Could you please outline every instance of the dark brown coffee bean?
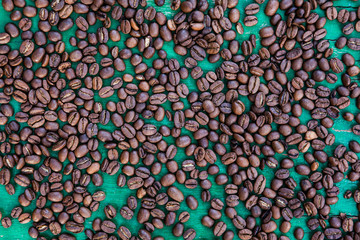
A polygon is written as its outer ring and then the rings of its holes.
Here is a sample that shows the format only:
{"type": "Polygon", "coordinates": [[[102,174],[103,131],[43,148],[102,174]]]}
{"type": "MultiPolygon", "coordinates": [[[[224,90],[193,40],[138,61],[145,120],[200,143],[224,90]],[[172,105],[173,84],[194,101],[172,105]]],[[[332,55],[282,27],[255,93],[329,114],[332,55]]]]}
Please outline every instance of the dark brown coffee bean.
{"type": "Polygon", "coordinates": [[[187,230],[183,233],[183,238],[186,240],[193,240],[196,236],[196,231],[193,229],[191,228],[187,230]]]}
{"type": "Polygon", "coordinates": [[[246,16],[244,19],[244,25],[248,27],[255,26],[258,22],[258,20],[256,16],[246,16]]]}
{"type": "Polygon", "coordinates": [[[330,7],[326,9],[326,16],[329,20],[333,20],[337,18],[338,14],[337,9],[334,7],[330,7]]]}
{"type": "Polygon", "coordinates": [[[190,195],[190,197],[189,195],[186,199],[186,202],[188,206],[191,210],[193,210],[197,209],[198,205],[198,202],[196,198],[190,195]]]}
{"type": "Polygon", "coordinates": [[[102,222],[101,226],[101,230],[107,233],[112,233],[116,231],[116,225],[112,222],[108,220],[106,220],[102,222]]]}
{"type": "Polygon", "coordinates": [[[198,61],[203,61],[205,59],[206,55],[205,50],[202,48],[196,45],[195,46],[191,48],[190,53],[192,57],[193,58],[198,61]]]}
{"type": "Polygon", "coordinates": [[[358,50],[356,51],[360,50],[360,39],[356,38],[350,38],[349,40],[348,38],[347,45],[348,47],[353,50],[358,50]]]}
{"type": "Polygon", "coordinates": [[[271,16],[275,15],[275,14],[277,11],[279,7],[279,5],[280,5],[278,0],[272,0],[268,2],[264,11],[264,12],[267,16],[271,16]]]}
{"type": "Polygon", "coordinates": [[[0,33],[0,44],[6,44],[10,42],[11,36],[7,33],[0,33]]]}
{"type": "Polygon", "coordinates": [[[75,233],[79,233],[83,231],[84,229],[84,228],[83,224],[74,222],[75,221],[70,221],[66,222],[65,226],[66,230],[68,230],[70,232],[75,233]]]}
{"type": "Polygon", "coordinates": [[[128,228],[124,226],[120,226],[120,227],[117,231],[117,232],[119,236],[122,240],[128,240],[130,239],[132,235],[129,229],[128,228]]]}
{"type": "Polygon", "coordinates": [[[12,223],[10,218],[8,217],[4,217],[1,221],[1,223],[4,228],[8,228],[11,227],[12,223]]]}
{"type": "Polygon", "coordinates": [[[220,221],[220,222],[217,223],[214,228],[214,232],[213,230],[215,236],[222,236],[226,230],[227,226],[225,223],[220,221]]]}
{"type": "Polygon", "coordinates": [[[116,215],[116,209],[111,205],[107,205],[104,209],[105,214],[107,218],[111,219],[115,217],[116,215]]]}
{"type": "Polygon", "coordinates": [[[340,229],[332,228],[327,228],[327,230],[326,228],[324,232],[325,236],[329,239],[337,239],[341,238],[341,234],[342,236],[340,229]]]}
{"type": "Polygon", "coordinates": [[[250,4],[245,7],[245,14],[248,15],[254,15],[258,13],[260,8],[260,6],[258,4],[254,3],[252,4],[250,4]]]}

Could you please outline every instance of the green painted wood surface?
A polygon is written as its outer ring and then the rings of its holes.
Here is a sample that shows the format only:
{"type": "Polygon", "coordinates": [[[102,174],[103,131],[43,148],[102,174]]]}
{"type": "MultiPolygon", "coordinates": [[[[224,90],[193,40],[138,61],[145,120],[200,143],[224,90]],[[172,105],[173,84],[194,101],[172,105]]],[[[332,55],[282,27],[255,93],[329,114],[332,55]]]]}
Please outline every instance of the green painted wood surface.
{"type": "MultiPolygon", "coordinates": [[[[119,210],[125,204],[128,196],[135,195],[135,191],[125,188],[119,188],[116,184],[116,176],[109,176],[104,173],[104,185],[100,187],[91,186],[89,191],[104,190],[107,196],[105,201],[101,202],[99,210],[86,222],[85,228],[91,228],[92,220],[97,217],[104,219],[103,207],[110,203],[119,210]]],[[[212,230],[202,226],[200,221],[203,216],[207,214],[210,204],[200,201],[199,208],[195,211],[189,210],[183,201],[180,211],[188,210],[191,216],[190,220],[185,225],[185,229],[192,227],[197,231],[196,239],[222,239],[213,237],[212,230]]],[[[341,212],[354,216],[358,215],[355,202],[351,199],[343,199],[343,193],[349,189],[353,190],[358,188],[359,184],[346,179],[336,185],[341,189],[340,199],[338,203],[332,207],[331,215],[337,215],[341,212]]],[[[345,121],[340,117],[330,131],[335,134],[337,144],[341,143],[347,146],[348,141],[352,139],[360,139],[349,131],[354,122],[350,123],[345,121]]],[[[22,225],[15,219],[11,228],[5,229],[0,225],[0,239],[30,239],[27,232],[32,223],[22,225]]],[[[4,186],[0,186],[0,210],[3,216],[9,216],[12,209],[18,205],[17,198],[25,189],[16,185],[16,194],[12,196],[7,195],[4,186]]],[[[247,40],[250,34],[257,34],[260,28],[269,25],[269,19],[262,12],[266,4],[262,4],[260,11],[257,15],[259,22],[255,27],[245,27],[245,34],[236,36],[238,41],[247,40]]],[[[336,39],[342,35],[341,30],[342,26],[335,21],[329,22],[325,26],[328,31],[326,38],[330,40],[332,48],[336,39]]],[[[125,220],[118,214],[114,221],[118,227],[122,225],[127,227],[135,234],[141,227],[136,221],[135,217],[130,221],[125,220]]],[[[309,239],[309,230],[306,226],[307,216],[300,219],[292,219],[292,230],[286,235],[293,239],[293,230],[297,227],[302,227],[306,232],[305,239],[309,239]]],[[[333,2],[338,10],[345,8],[354,12],[360,3],[348,0],[339,0],[333,2]]],[[[159,11],[163,12],[168,17],[174,14],[170,9],[170,1],[166,0],[164,7],[157,7],[152,0],[148,0],[148,5],[153,6],[159,11]]],[[[183,239],[171,236],[171,227],[164,227],[164,229],[154,231],[153,236],[162,236],[166,239],[183,239]]],[[[214,197],[224,200],[226,196],[223,187],[214,184],[210,191],[214,197]]],[[[333,56],[338,57],[347,52],[352,53],[356,60],[356,65],[359,65],[360,53],[346,48],[339,50],[335,49],[333,56]]],[[[0,31],[4,31],[4,25],[10,21],[10,13],[6,12],[0,6],[0,31]]],[[[176,55],[173,51],[174,43],[165,43],[164,48],[167,52],[169,58],[177,58],[183,66],[183,58],[176,55]]],[[[69,45],[69,38],[74,35],[75,27],[63,34],[63,40],[66,44],[66,51],[70,52],[75,49],[69,45]]],[[[201,188],[189,190],[180,185],[176,184],[187,195],[191,194],[200,199],[201,188]]],[[[241,23],[245,15],[244,8],[247,4],[253,3],[253,0],[239,0],[238,7],[241,13],[241,23]]],[[[205,71],[214,70],[220,64],[211,64],[204,60],[200,65],[205,71]]],[[[266,168],[262,173],[267,177],[267,188],[269,186],[275,170],[266,168]]],[[[250,213],[241,202],[236,208],[239,214],[245,218],[250,213]]],[[[195,81],[189,77],[183,81],[193,91],[197,91],[195,81]]],[[[179,162],[192,158],[185,155],[183,151],[179,151],[174,159],[179,162]]],[[[165,120],[159,123],[153,120],[146,120],[146,122],[155,124],[159,126],[163,125],[174,126],[171,122],[165,120]]],[[[96,95],[95,99],[105,105],[109,101],[119,101],[116,96],[103,100],[96,95]]],[[[116,72],[114,77],[134,72],[131,66],[127,60],[127,70],[122,73],[116,72]]],[[[18,48],[22,40],[18,38],[11,40],[9,45],[13,48],[18,48]]],[[[109,42],[109,46],[115,46],[124,47],[124,41],[127,37],[122,34],[122,40],[118,43],[109,42]]],[[[224,213],[221,220],[226,222],[229,228],[238,232],[224,213]]],[[[352,105],[341,112],[349,111],[355,113],[359,112],[352,99],[352,105]]],[[[301,116],[302,124],[311,118],[307,111],[301,116]]],[[[99,125],[99,129],[113,130],[115,127],[110,123],[106,126],[99,125]]],[[[29,206],[24,208],[24,212],[31,212],[35,207],[35,201],[29,206]]],[[[341,84],[340,80],[335,84],[320,83],[333,89],[341,84]]],[[[298,182],[303,178],[292,171],[291,176],[298,182]]],[[[34,18],[31,30],[38,31],[36,22],[39,18],[34,18]]],[[[301,156],[294,161],[296,165],[305,162],[301,156]]],[[[95,32],[100,23],[99,22],[94,26],[90,27],[90,32],[95,32]]],[[[75,235],[79,239],[86,239],[85,233],[75,235]]],[[[15,110],[19,110],[19,104],[12,99],[15,110]]],[[[226,173],[224,166],[218,161],[222,173],[226,173]]],[[[360,37],[360,33],[354,32],[349,36],[354,37],[360,37]]],[[[171,110],[170,104],[166,103],[163,107],[167,110],[171,110]]],[[[275,156],[279,161],[287,156],[281,155],[275,156]]],[[[43,234],[50,240],[51,235],[48,231],[43,234]]],[[[249,110],[249,103],[246,98],[242,98],[249,110]]],[[[334,149],[327,146],[325,150],[330,153],[334,149]]],[[[27,5],[34,6],[34,1],[27,1],[27,5]]],[[[324,12],[318,8],[317,12],[324,17],[324,12]]],[[[115,29],[117,25],[114,20],[111,29],[115,29]]],[[[105,80],[104,85],[110,85],[110,80],[105,80]]],[[[166,138],[169,143],[173,143],[174,139],[166,138]]],[[[259,38],[256,43],[259,50],[260,43],[259,38]]],[[[77,15],[72,14],[71,17],[74,21],[77,15]]],[[[105,157],[107,151],[100,149],[105,157]]],[[[152,60],[144,61],[150,65],[152,60]]],[[[186,130],[183,134],[191,135],[186,130]]],[[[12,170],[12,174],[16,174],[16,170],[12,170]]],[[[185,99],[185,106],[189,106],[185,99]]],[[[64,180],[70,179],[67,175],[64,180]]],[[[213,183],[214,177],[210,176],[213,183]]],[[[1,125],[0,130],[5,129],[1,125]]],[[[166,172],[164,167],[162,173],[166,172]]],[[[57,153],[52,153],[54,157],[57,153]]],[[[160,178],[161,174],[155,178],[160,178]]],[[[280,224],[281,220],[276,222],[280,224]]]]}

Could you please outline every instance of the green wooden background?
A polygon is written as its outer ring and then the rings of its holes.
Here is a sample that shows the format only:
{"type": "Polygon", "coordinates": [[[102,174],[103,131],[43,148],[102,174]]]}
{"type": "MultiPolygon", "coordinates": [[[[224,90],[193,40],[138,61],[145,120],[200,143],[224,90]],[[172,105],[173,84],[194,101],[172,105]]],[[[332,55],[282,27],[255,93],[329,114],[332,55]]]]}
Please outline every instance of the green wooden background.
{"type": "MultiPolygon", "coordinates": [[[[104,185],[98,188],[93,186],[89,187],[89,191],[104,190],[107,196],[105,200],[101,202],[99,210],[86,221],[85,228],[91,228],[92,220],[97,217],[104,219],[103,207],[110,203],[119,211],[121,207],[125,205],[127,197],[136,193],[126,188],[119,188],[116,184],[116,176],[109,176],[104,174],[104,185]]],[[[189,210],[183,201],[179,212],[187,210],[191,216],[190,220],[185,224],[185,230],[191,227],[197,231],[196,239],[222,239],[213,237],[212,230],[201,225],[201,218],[206,214],[211,204],[200,201],[199,208],[195,211],[189,210]]],[[[331,215],[337,215],[341,212],[356,216],[358,213],[355,202],[351,199],[343,199],[343,193],[349,189],[353,190],[358,188],[358,184],[346,179],[336,185],[341,189],[340,199],[338,203],[332,207],[331,215]]],[[[355,123],[346,122],[340,117],[330,131],[336,135],[336,144],[342,143],[347,146],[348,141],[352,139],[360,139],[349,131],[355,123]]],[[[11,228],[7,229],[0,226],[0,239],[30,239],[27,232],[32,223],[22,225],[15,219],[11,228]]],[[[12,209],[18,205],[17,198],[25,189],[16,185],[16,194],[12,196],[7,195],[4,186],[0,186],[0,194],[1,198],[0,210],[3,216],[9,216],[12,209]]],[[[244,27],[245,31],[243,35],[237,34],[237,41],[247,40],[250,34],[257,34],[262,27],[269,25],[269,18],[262,13],[265,7],[265,2],[257,16],[260,22],[254,27],[244,27]]],[[[328,22],[325,26],[328,31],[326,38],[330,40],[332,48],[336,39],[342,35],[341,31],[342,25],[335,21],[328,22]]],[[[130,222],[122,218],[119,213],[114,220],[118,227],[124,225],[136,234],[141,227],[136,221],[136,216],[130,222]]],[[[305,239],[309,239],[309,230],[306,226],[307,216],[300,219],[292,219],[292,229],[285,235],[293,239],[293,232],[296,227],[303,227],[306,233],[305,239]]],[[[344,8],[355,12],[360,3],[348,0],[339,0],[333,2],[338,10],[344,8]]],[[[157,7],[152,0],[148,0],[148,5],[153,7],[170,17],[175,13],[170,10],[170,1],[166,0],[164,7],[157,7]]],[[[164,227],[164,229],[156,230],[152,236],[162,236],[166,239],[183,239],[171,236],[171,227],[164,227]]],[[[214,197],[224,200],[226,196],[223,187],[214,184],[210,191],[214,197]]],[[[355,57],[357,66],[359,64],[360,54],[345,47],[341,50],[334,49],[334,57],[338,57],[347,52],[351,53],[355,57]]],[[[0,7],[0,31],[4,31],[4,25],[10,21],[10,14],[0,7]]],[[[169,58],[177,58],[183,66],[183,58],[176,55],[173,51],[174,43],[165,43],[164,48],[167,52],[169,58]]],[[[74,35],[75,27],[63,34],[63,40],[66,44],[66,50],[70,52],[75,49],[69,45],[69,38],[74,35]]],[[[238,7],[241,13],[241,23],[245,16],[244,7],[248,4],[253,3],[253,0],[239,0],[238,7]]],[[[200,199],[201,188],[189,190],[180,185],[176,184],[187,195],[191,194],[200,199]]],[[[220,64],[211,64],[204,60],[200,65],[205,71],[214,70],[220,64]]],[[[258,170],[268,178],[267,187],[269,186],[275,170],[267,168],[263,171],[258,170]]],[[[241,202],[236,208],[239,214],[245,218],[250,213],[241,202]]],[[[195,81],[189,77],[183,81],[193,91],[197,91],[195,81]]],[[[228,229],[232,229],[237,236],[237,231],[228,218],[223,214],[221,220],[227,223],[228,229]]],[[[179,162],[192,158],[186,156],[182,151],[178,151],[175,160],[179,162]]],[[[19,37],[11,40],[9,45],[14,49],[19,47],[22,41],[19,37]]],[[[116,72],[114,76],[121,76],[125,73],[134,73],[131,66],[127,60],[127,70],[122,73],[116,72]]],[[[163,125],[174,126],[166,120],[160,123],[153,120],[146,120],[146,122],[155,124],[159,126],[163,125]]],[[[124,47],[124,40],[128,37],[123,35],[121,41],[117,43],[109,42],[110,46],[124,47]]],[[[116,93],[111,99],[101,99],[96,95],[95,99],[105,105],[108,100],[117,101],[116,93]]],[[[359,112],[354,103],[346,109],[341,111],[341,113],[348,111],[355,113],[359,112]]],[[[110,123],[106,126],[99,125],[100,129],[112,130],[116,128],[110,123]]],[[[310,116],[306,111],[301,117],[302,123],[306,123],[310,116]]],[[[24,208],[24,212],[31,212],[35,207],[35,201],[29,206],[24,208]]],[[[340,80],[335,84],[320,83],[333,89],[341,84],[340,80]]],[[[292,171],[291,175],[298,183],[302,178],[292,171]]],[[[33,21],[32,31],[37,31],[37,17],[33,21]]],[[[95,26],[91,27],[89,31],[94,33],[100,25],[99,21],[95,26]]],[[[294,161],[296,165],[305,162],[301,156],[294,161]]],[[[19,111],[19,104],[12,99],[13,107],[19,111]]],[[[79,239],[86,239],[85,233],[75,235],[79,239]]],[[[354,37],[360,37],[359,33],[355,31],[349,36],[354,37]]],[[[48,231],[43,233],[49,240],[52,234],[48,231]]],[[[163,107],[167,110],[171,110],[170,104],[166,103],[163,107]]],[[[222,173],[226,173],[226,169],[218,162],[222,173]]],[[[245,102],[248,110],[249,106],[247,98],[240,98],[245,102]]],[[[278,155],[276,159],[281,160],[287,156],[278,155]]],[[[34,6],[34,1],[27,1],[27,5],[34,6]]],[[[330,153],[334,149],[327,146],[326,151],[330,153]]],[[[115,29],[117,25],[114,21],[110,29],[115,29]]],[[[324,16],[324,12],[318,9],[319,16],[324,16]]],[[[104,86],[109,85],[111,80],[105,80],[104,86]]],[[[162,174],[158,175],[157,180],[166,171],[164,166],[162,174]]],[[[166,138],[169,143],[173,143],[174,139],[166,138]]],[[[257,43],[257,51],[261,43],[258,38],[257,43]]],[[[101,151],[105,157],[106,151],[100,147],[101,151]]],[[[73,14],[71,18],[75,21],[77,15],[73,14]]],[[[144,61],[150,65],[152,60],[144,61]]],[[[214,177],[210,175],[210,179],[213,183],[214,177]]],[[[186,130],[182,133],[190,135],[186,130]]],[[[189,106],[185,99],[185,106],[189,106]]],[[[5,126],[0,126],[1,131],[5,126]]],[[[17,174],[14,169],[12,174],[17,174]]],[[[65,177],[64,181],[70,178],[65,177]]],[[[288,77],[291,78],[291,72],[288,77]]],[[[281,220],[276,222],[281,223],[281,220]]]]}

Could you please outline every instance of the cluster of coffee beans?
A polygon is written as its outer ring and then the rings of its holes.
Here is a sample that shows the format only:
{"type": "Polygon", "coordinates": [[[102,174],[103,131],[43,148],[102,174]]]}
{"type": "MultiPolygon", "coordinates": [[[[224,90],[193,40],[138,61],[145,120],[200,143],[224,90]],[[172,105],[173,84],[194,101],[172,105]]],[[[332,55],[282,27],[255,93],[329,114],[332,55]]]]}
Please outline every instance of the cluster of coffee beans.
{"type": "Polygon", "coordinates": [[[172,239],[178,237],[188,240],[199,238],[230,240],[234,238],[245,240],[304,239],[360,239],[360,220],[342,213],[334,215],[330,208],[341,198],[354,200],[360,210],[360,190],[341,189],[336,185],[344,180],[358,182],[360,178],[360,144],[357,139],[360,134],[360,113],[343,110],[354,104],[360,110],[360,88],[356,80],[360,72],[358,64],[360,45],[360,8],[354,0],[347,3],[353,8],[336,7],[332,0],[214,0],[156,0],[152,3],[142,0],[2,0],[2,8],[11,15],[0,35],[0,181],[10,196],[19,188],[18,206],[10,212],[0,214],[2,227],[9,228],[15,220],[23,224],[32,223],[28,233],[33,239],[46,240],[49,234],[60,240],[76,240],[76,234],[84,232],[89,239],[98,240],[172,239]],[[116,176],[117,191],[132,192],[129,196],[122,194],[127,203],[118,209],[112,204],[99,206],[105,199],[107,190],[103,184],[105,175],[116,176]],[[335,119],[342,119],[351,123],[348,143],[336,141],[335,119]],[[328,21],[338,21],[343,35],[335,41],[327,39],[328,21]],[[201,213],[198,208],[208,209],[198,223],[212,230],[205,234],[196,232],[197,226],[189,224],[190,217],[201,213]],[[293,218],[300,218],[308,228],[291,227],[293,218]],[[93,212],[102,209],[106,217],[93,219],[93,212]],[[129,220],[135,220],[139,228],[135,233],[131,231],[129,220]],[[173,236],[161,235],[161,228],[171,228],[173,236]],[[92,229],[84,229],[88,221],[92,221],[92,229]],[[344,54],[337,54],[338,49],[349,50],[344,54]],[[121,218],[120,225],[114,219],[121,218]]]}

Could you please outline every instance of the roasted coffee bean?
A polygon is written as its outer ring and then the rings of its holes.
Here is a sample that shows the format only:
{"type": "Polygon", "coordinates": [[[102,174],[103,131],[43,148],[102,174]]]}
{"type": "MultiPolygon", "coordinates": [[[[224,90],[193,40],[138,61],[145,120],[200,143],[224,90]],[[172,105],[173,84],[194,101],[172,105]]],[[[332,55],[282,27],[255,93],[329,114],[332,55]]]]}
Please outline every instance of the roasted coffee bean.
{"type": "Polygon", "coordinates": [[[10,42],[11,36],[7,33],[0,33],[0,44],[6,44],[10,42]]]}
{"type": "Polygon", "coordinates": [[[348,47],[353,50],[358,50],[356,51],[360,50],[360,39],[356,38],[350,38],[349,40],[348,38],[347,45],[348,47]]]}
{"type": "Polygon", "coordinates": [[[246,239],[251,239],[252,237],[252,231],[249,229],[245,229],[247,228],[240,230],[238,233],[238,237],[241,239],[248,240],[246,239]]]}
{"type": "Polygon", "coordinates": [[[196,198],[190,195],[190,197],[189,195],[186,199],[186,202],[188,206],[191,210],[193,210],[197,209],[198,205],[198,202],[196,198]]]}
{"type": "Polygon", "coordinates": [[[246,16],[244,19],[244,25],[248,27],[255,26],[258,22],[258,20],[256,16],[246,16]]]}
{"type": "Polygon", "coordinates": [[[112,233],[116,231],[116,225],[112,222],[108,220],[104,220],[106,221],[103,221],[100,227],[102,231],[106,232],[107,233],[112,233]]]}
{"type": "Polygon", "coordinates": [[[340,229],[332,228],[329,228],[325,229],[324,233],[327,238],[330,239],[339,239],[341,236],[342,235],[340,229]]]}
{"type": "Polygon", "coordinates": [[[116,210],[113,206],[109,205],[107,205],[104,209],[105,214],[107,218],[111,219],[115,217],[116,215],[116,210]]]}
{"type": "Polygon", "coordinates": [[[204,49],[196,45],[195,46],[191,48],[190,53],[192,57],[193,58],[198,61],[203,61],[205,59],[206,55],[206,53],[204,49]]]}
{"type": "Polygon", "coordinates": [[[265,13],[267,16],[271,16],[275,15],[275,14],[279,7],[279,1],[275,0],[273,0],[268,2],[265,9],[265,13]]]}
{"type": "Polygon", "coordinates": [[[128,220],[132,219],[132,218],[134,214],[132,210],[125,206],[126,207],[124,207],[120,209],[120,213],[122,217],[128,220]]]}
{"type": "Polygon", "coordinates": [[[65,226],[66,230],[68,230],[70,232],[75,233],[79,233],[83,231],[84,229],[84,228],[83,224],[74,222],[75,221],[68,221],[65,226]]]}
{"type": "Polygon", "coordinates": [[[220,221],[220,222],[217,223],[214,228],[214,235],[217,236],[222,236],[226,230],[226,226],[227,227],[225,223],[220,221]]]}
{"type": "Polygon", "coordinates": [[[258,4],[254,3],[252,4],[250,4],[245,7],[245,14],[250,15],[254,15],[258,13],[259,12],[259,8],[260,8],[258,4]]]}
{"type": "Polygon", "coordinates": [[[127,227],[123,226],[119,226],[121,227],[117,230],[117,232],[119,236],[122,240],[126,240],[130,239],[132,235],[130,231],[127,227]]]}
{"type": "Polygon", "coordinates": [[[195,238],[196,236],[196,231],[193,229],[191,228],[187,230],[183,233],[183,238],[186,240],[191,240],[195,238]]]}
{"type": "Polygon", "coordinates": [[[22,209],[21,207],[15,207],[11,212],[11,217],[13,218],[17,218],[21,215],[23,210],[22,209]]]}
{"type": "Polygon", "coordinates": [[[4,228],[8,228],[11,227],[12,223],[11,219],[8,217],[4,217],[1,221],[1,223],[4,228]]]}

